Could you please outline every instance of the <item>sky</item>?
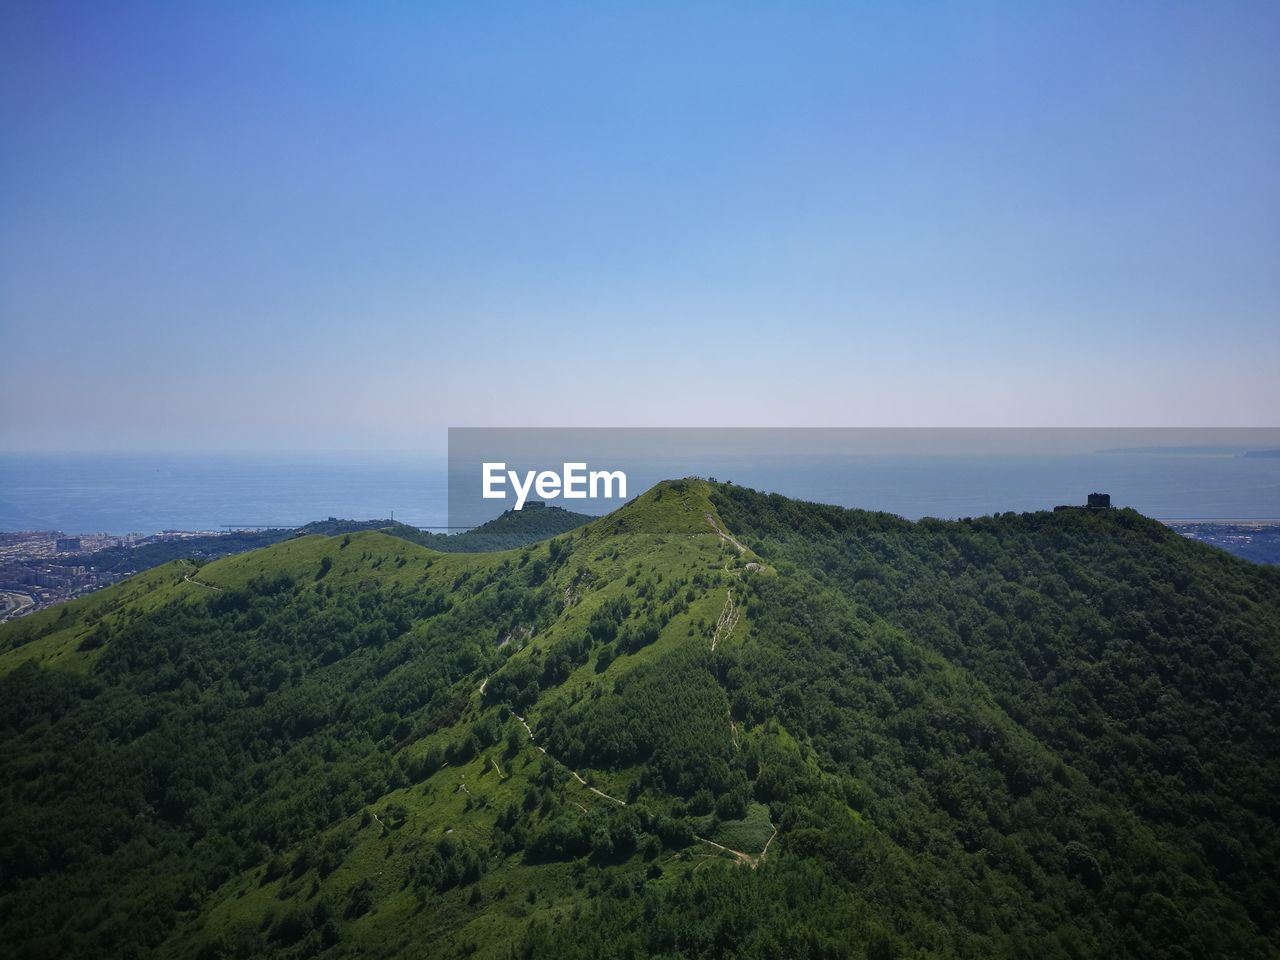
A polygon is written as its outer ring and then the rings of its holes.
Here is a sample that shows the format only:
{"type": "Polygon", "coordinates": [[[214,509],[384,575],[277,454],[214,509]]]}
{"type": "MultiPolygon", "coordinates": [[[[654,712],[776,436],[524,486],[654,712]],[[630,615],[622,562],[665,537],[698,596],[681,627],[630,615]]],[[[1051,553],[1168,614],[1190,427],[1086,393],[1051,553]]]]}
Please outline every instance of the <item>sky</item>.
{"type": "Polygon", "coordinates": [[[0,450],[408,450],[442,444],[447,426],[1276,426],[1280,401],[1280,5],[1273,3],[389,3],[81,3],[6,1],[0,11],[0,450]]]}

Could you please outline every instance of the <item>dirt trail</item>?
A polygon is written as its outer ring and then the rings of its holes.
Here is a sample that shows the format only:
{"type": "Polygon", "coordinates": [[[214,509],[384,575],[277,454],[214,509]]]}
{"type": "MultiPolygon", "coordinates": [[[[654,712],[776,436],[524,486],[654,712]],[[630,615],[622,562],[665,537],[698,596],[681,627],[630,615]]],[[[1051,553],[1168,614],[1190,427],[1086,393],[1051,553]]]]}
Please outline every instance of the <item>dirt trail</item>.
{"type": "Polygon", "coordinates": [[[769,847],[778,833],[778,828],[775,824],[772,834],[759,856],[759,862],[763,862],[767,855],[769,847]]]}
{"type": "MultiPolygon", "coordinates": [[[[741,609],[734,601],[732,586],[727,591],[726,602],[714,630],[711,642],[711,650],[714,651],[721,640],[732,634],[741,616],[741,609]]],[[[772,833],[761,852],[755,856],[731,849],[708,839],[694,836],[701,842],[733,856],[740,864],[744,864],[754,869],[766,859],[770,847],[779,830],[775,824],[772,833]]],[[[706,513],[706,520],[722,541],[731,544],[741,557],[749,551],[744,545],[720,526],[715,517],[710,513],[706,513]]],[[[729,721],[732,742],[735,748],[739,748],[737,727],[730,712],[729,721]]],[[[753,563],[746,566],[748,570],[759,569],[757,564],[753,563]]]]}
{"type": "Polygon", "coordinates": [[[695,839],[702,843],[706,844],[723,852],[732,855],[739,863],[754,867],[756,862],[750,855],[740,851],[737,851],[705,838],[695,835],[695,839]]]}
{"type": "Polygon", "coordinates": [[[520,722],[525,729],[533,746],[534,746],[554,762],[564,767],[578,783],[582,787],[602,798],[618,804],[626,807],[626,801],[616,798],[593,786],[589,785],[585,779],[577,772],[547,752],[545,748],[534,742],[534,733],[525,719],[512,711],[512,716],[520,722]]]}
{"type": "Polygon", "coordinates": [[[732,588],[728,588],[725,605],[716,624],[711,641],[711,650],[714,651],[719,641],[732,633],[740,618],[740,610],[734,601],[732,588]]]}
{"type": "Polygon", "coordinates": [[[222,588],[213,585],[194,578],[189,574],[184,574],[183,581],[190,583],[218,592],[222,592],[222,588]]]}
{"type": "MultiPolygon", "coordinates": [[[[716,623],[710,645],[711,651],[715,651],[719,642],[731,635],[738,623],[741,616],[741,609],[734,601],[732,587],[728,587],[725,605],[716,623]]],[[[708,513],[704,517],[723,542],[727,542],[736,548],[740,556],[746,553],[746,547],[720,526],[712,514],[708,513]]],[[[736,725],[730,712],[729,721],[732,742],[736,749],[740,749],[738,741],[736,725]]],[[[748,564],[748,569],[756,568],[757,564],[748,564]]],[[[740,576],[739,571],[730,571],[735,576],[740,576]]]]}
{"type": "Polygon", "coordinates": [[[746,547],[730,534],[721,527],[715,518],[711,513],[704,514],[707,521],[723,542],[731,544],[738,552],[740,556],[745,555],[748,551],[746,547]]]}
{"type": "Polygon", "coordinates": [[[714,841],[695,835],[696,840],[733,856],[738,863],[755,869],[766,859],[769,847],[778,833],[778,827],[774,826],[773,831],[761,852],[757,855],[752,855],[726,847],[714,841]]]}
{"type": "Polygon", "coordinates": [[[592,786],[587,786],[587,789],[591,792],[605,799],[609,800],[622,806],[626,806],[626,802],[618,798],[612,796],[592,786]]]}

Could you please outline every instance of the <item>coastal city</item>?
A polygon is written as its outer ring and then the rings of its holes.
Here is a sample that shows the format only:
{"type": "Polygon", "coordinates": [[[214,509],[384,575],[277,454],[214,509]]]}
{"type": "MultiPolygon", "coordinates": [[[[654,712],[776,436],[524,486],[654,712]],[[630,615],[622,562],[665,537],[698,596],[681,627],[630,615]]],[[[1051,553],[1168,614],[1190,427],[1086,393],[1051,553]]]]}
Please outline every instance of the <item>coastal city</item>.
{"type": "Polygon", "coordinates": [[[80,596],[116,582],[143,567],[127,563],[139,546],[208,537],[207,533],[167,531],[148,536],[138,533],[119,536],[104,534],[67,535],[59,531],[0,532],[0,621],[15,618],[80,596]]]}

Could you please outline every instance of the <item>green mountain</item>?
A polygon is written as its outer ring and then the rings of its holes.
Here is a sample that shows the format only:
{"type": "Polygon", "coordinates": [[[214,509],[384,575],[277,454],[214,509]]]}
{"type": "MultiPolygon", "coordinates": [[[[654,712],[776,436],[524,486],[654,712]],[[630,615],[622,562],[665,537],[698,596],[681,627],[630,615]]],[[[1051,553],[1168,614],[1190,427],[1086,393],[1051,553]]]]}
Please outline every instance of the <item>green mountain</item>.
{"type": "Polygon", "coordinates": [[[663,483],[616,513],[545,542],[496,553],[441,553],[377,531],[299,538],[201,566],[178,561],[0,629],[0,942],[11,957],[1274,957],[1280,954],[1280,571],[1236,560],[1129,511],[1069,511],[920,524],[691,480],[663,483]]]}
{"type": "Polygon", "coordinates": [[[535,509],[528,507],[521,511],[509,510],[480,526],[452,535],[428,532],[397,524],[391,526],[385,531],[422,545],[446,552],[486,552],[504,550],[551,538],[578,528],[597,518],[553,506],[547,506],[535,509]]]}

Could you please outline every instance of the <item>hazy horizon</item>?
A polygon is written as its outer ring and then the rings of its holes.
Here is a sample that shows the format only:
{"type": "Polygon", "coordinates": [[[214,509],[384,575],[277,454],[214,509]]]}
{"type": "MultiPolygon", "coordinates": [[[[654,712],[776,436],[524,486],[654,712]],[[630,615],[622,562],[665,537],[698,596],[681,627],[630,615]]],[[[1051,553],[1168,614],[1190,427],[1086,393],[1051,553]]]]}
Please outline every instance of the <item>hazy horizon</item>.
{"type": "Polygon", "coordinates": [[[1280,427],[866,427],[760,426],[601,427],[561,426],[527,427],[494,426],[424,430],[417,446],[222,448],[157,447],[121,448],[0,449],[0,457],[242,459],[263,462],[310,459],[325,463],[345,457],[446,465],[450,454],[450,436],[485,432],[499,436],[499,449],[509,456],[547,452],[542,445],[552,436],[570,459],[582,457],[584,451],[608,451],[638,457],[660,456],[674,435],[685,453],[699,449],[709,453],[760,456],[829,453],[879,455],[987,455],[1053,453],[1239,453],[1280,448],[1280,427]],[[575,433],[583,437],[581,450],[572,445],[575,433]],[[612,438],[611,443],[600,443],[602,437],[612,438]],[[700,448],[698,437],[707,438],[700,448]]]}

